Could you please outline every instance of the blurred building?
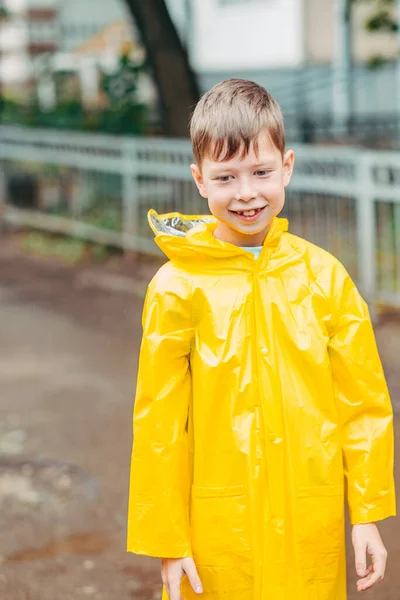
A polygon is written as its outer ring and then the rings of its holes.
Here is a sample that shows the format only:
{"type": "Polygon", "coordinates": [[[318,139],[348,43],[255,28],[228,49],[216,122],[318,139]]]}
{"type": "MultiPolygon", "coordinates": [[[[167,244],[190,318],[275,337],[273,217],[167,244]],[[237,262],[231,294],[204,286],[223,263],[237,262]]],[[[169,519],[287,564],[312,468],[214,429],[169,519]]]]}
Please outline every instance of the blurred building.
{"type": "MultiPolygon", "coordinates": [[[[334,50],[334,32],[335,22],[333,17],[334,11],[334,0],[303,0],[304,6],[305,49],[307,62],[313,64],[330,64],[333,58],[334,50]]],[[[372,34],[366,30],[365,24],[372,12],[376,12],[377,5],[373,2],[360,2],[353,5],[353,21],[352,26],[353,34],[352,49],[353,59],[356,64],[365,64],[375,57],[380,56],[395,59],[398,53],[398,43],[395,35],[381,32],[372,34]]]]}
{"type": "MultiPolygon", "coordinates": [[[[305,116],[332,113],[334,40],[335,36],[334,0],[165,0],[172,18],[189,53],[191,63],[199,78],[201,88],[207,90],[217,81],[232,76],[250,78],[266,86],[277,98],[287,113],[305,116]]],[[[12,19],[0,27],[0,76],[6,87],[31,84],[47,66],[43,65],[49,56],[55,57],[56,70],[80,69],[78,62],[113,65],[116,59],[119,42],[132,35],[131,43],[136,44],[139,40],[124,0],[3,0],[13,13],[12,19]]],[[[374,9],[374,2],[355,4],[353,23],[353,50],[352,95],[354,113],[360,115],[397,113],[396,80],[397,39],[391,34],[371,34],[366,31],[364,25],[370,11],[374,9]],[[374,71],[369,68],[368,62],[377,55],[392,58],[392,62],[374,71]]]]}
{"type": "MultiPolygon", "coordinates": [[[[53,75],[71,73],[75,73],[81,80],[81,90],[84,102],[93,105],[99,100],[99,70],[110,72],[117,67],[121,52],[127,51],[136,55],[139,61],[143,59],[143,50],[139,44],[137,32],[123,0],[60,0],[5,0],[11,16],[0,28],[0,75],[3,85],[2,89],[8,96],[29,98],[29,91],[37,88],[40,103],[49,109],[56,101],[56,87],[53,75]]],[[[145,75],[141,83],[141,100],[154,100],[154,89],[145,75]]]]}
{"type": "Polygon", "coordinates": [[[26,51],[29,58],[33,58],[41,54],[48,53],[55,53],[59,48],[60,42],[59,17],[57,8],[52,1],[38,0],[30,0],[23,18],[24,18],[27,32],[26,45],[26,51]]]}
{"type": "MultiPolygon", "coordinates": [[[[80,76],[82,96],[83,101],[86,105],[95,107],[102,104],[103,95],[100,90],[99,72],[110,73],[115,72],[122,54],[128,54],[133,62],[141,65],[145,59],[145,54],[134,25],[129,18],[118,21],[114,21],[69,52],[58,54],[56,67],[63,68],[63,63],[69,61],[71,68],[79,72],[80,76]]],[[[153,81],[145,72],[139,76],[136,99],[141,102],[154,105],[158,99],[153,81]]]]}
{"type": "MultiPolygon", "coordinates": [[[[253,79],[266,86],[278,99],[287,113],[321,114],[332,112],[333,82],[332,63],[335,51],[334,45],[336,21],[334,14],[335,0],[166,0],[183,40],[187,44],[192,64],[200,79],[201,87],[205,90],[221,79],[234,76],[253,79]]],[[[395,35],[388,33],[368,33],[365,28],[365,22],[376,6],[372,1],[354,5],[352,29],[353,34],[352,51],[354,66],[352,76],[353,102],[354,114],[397,113],[396,86],[396,61],[398,53],[398,43],[395,35]],[[391,59],[388,64],[376,70],[370,69],[369,62],[377,56],[391,59]]]]}
{"type": "Polygon", "coordinates": [[[19,96],[32,86],[36,79],[35,72],[33,66],[37,57],[47,54],[54,54],[58,50],[60,42],[60,32],[57,6],[54,0],[2,0],[8,12],[8,19],[0,25],[0,74],[3,91],[10,96],[19,96]]]}
{"type": "MultiPolygon", "coordinates": [[[[336,26],[334,15],[335,0],[165,0],[184,40],[188,38],[192,61],[196,69],[201,72],[241,68],[252,69],[310,64],[331,64],[334,53],[334,30],[336,26]]],[[[373,3],[357,3],[353,8],[353,58],[356,63],[365,63],[378,54],[394,58],[397,52],[397,41],[395,36],[386,33],[370,34],[364,27],[367,18],[376,8],[373,3]]]]}
{"type": "Polygon", "coordinates": [[[53,56],[59,51],[65,53],[72,51],[115,22],[124,20],[127,29],[132,25],[124,3],[120,0],[2,0],[9,11],[9,19],[0,25],[0,77],[6,90],[15,91],[34,82],[37,76],[36,64],[39,58],[53,56]]]}
{"type": "Polygon", "coordinates": [[[131,23],[130,15],[123,0],[54,0],[58,8],[60,28],[60,49],[65,52],[73,50],[115,22],[125,20],[127,24],[131,23]]]}
{"type": "Polygon", "coordinates": [[[303,5],[299,0],[192,0],[193,8],[191,14],[193,20],[189,48],[195,69],[204,76],[215,71],[252,70],[298,66],[304,62],[305,56],[303,18],[303,5]]]}

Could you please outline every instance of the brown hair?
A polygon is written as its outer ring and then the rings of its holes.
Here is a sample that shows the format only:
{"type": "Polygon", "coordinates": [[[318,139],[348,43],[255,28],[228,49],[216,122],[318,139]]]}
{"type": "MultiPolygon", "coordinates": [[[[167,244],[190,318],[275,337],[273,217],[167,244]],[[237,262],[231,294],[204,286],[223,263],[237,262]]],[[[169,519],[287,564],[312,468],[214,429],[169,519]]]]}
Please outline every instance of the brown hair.
{"type": "Polygon", "coordinates": [[[258,148],[257,139],[261,133],[267,133],[273,144],[283,155],[285,150],[285,136],[282,112],[278,104],[272,97],[265,88],[251,81],[240,79],[229,79],[217,84],[200,99],[191,118],[190,129],[193,151],[196,163],[200,166],[205,156],[209,156],[214,160],[228,160],[240,152],[242,157],[246,155],[252,145],[257,154],[258,148]]]}

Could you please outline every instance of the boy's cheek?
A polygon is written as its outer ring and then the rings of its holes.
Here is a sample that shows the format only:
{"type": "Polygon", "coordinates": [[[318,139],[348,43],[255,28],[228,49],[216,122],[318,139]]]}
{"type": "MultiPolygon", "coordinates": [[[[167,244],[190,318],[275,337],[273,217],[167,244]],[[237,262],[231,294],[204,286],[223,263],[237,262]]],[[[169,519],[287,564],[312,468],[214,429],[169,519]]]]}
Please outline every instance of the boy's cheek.
{"type": "Polygon", "coordinates": [[[208,196],[208,200],[210,207],[214,208],[215,210],[219,210],[226,209],[230,203],[232,199],[231,197],[226,195],[227,194],[221,194],[209,193],[208,196]]]}
{"type": "Polygon", "coordinates": [[[282,181],[270,183],[270,185],[265,187],[261,195],[265,198],[272,204],[280,204],[284,196],[284,186],[282,185],[282,181]]]}

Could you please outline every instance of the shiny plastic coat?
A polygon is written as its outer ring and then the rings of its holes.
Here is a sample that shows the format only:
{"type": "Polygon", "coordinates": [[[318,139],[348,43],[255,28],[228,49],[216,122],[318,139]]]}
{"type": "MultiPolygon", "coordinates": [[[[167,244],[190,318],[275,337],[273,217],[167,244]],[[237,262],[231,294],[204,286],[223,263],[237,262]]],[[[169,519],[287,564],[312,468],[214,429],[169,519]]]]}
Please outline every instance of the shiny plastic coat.
{"type": "MultiPolygon", "coordinates": [[[[134,417],[134,432],[128,526],[128,551],[158,557],[194,557],[204,588],[203,600],[344,600],[346,596],[344,525],[344,500],[346,496],[352,524],[381,520],[395,514],[392,410],[367,308],[342,265],[327,252],[287,232],[287,220],[275,218],[258,261],[250,252],[213,238],[215,225],[209,217],[159,216],[152,210],[149,217],[156,234],[156,242],[170,259],[151,282],[145,302],[142,343],[134,417]]],[[[184,600],[198,598],[184,578],[181,590],[184,600]]]]}

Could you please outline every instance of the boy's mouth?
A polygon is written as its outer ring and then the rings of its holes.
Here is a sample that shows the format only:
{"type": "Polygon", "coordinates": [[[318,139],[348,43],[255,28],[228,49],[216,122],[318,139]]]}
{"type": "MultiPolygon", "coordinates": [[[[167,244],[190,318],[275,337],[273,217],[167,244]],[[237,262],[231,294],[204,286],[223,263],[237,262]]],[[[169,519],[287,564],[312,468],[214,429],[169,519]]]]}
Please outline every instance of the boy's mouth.
{"type": "Polygon", "coordinates": [[[260,208],[242,211],[228,211],[230,212],[234,215],[242,219],[243,220],[247,221],[255,219],[266,207],[264,206],[264,207],[260,208]]]}

